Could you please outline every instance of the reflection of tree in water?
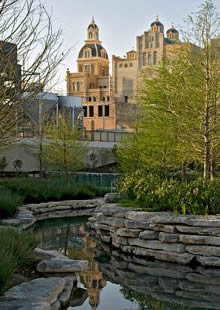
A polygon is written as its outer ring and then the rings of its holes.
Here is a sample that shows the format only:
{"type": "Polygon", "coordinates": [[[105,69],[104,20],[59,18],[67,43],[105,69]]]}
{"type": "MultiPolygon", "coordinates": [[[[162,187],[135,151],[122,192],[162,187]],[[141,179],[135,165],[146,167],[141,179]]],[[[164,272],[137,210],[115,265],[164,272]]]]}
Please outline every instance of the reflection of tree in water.
{"type": "MultiPolygon", "coordinates": [[[[184,306],[167,303],[163,301],[163,302],[152,298],[151,296],[147,296],[141,293],[135,291],[126,287],[124,287],[120,289],[121,292],[126,299],[132,302],[136,302],[138,305],[138,310],[182,310],[186,309],[184,306]]],[[[128,310],[130,309],[125,309],[128,310]]]]}

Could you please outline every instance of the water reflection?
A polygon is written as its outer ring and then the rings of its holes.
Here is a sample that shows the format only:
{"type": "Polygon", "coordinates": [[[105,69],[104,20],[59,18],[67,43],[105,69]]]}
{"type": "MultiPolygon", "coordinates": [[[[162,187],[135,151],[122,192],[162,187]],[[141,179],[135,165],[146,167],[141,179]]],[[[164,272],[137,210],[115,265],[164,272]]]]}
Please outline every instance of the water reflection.
{"type": "Polygon", "coordinates": [[[89,262],[89,269],[79,275],[79,286],[73,291],[69,309],[89,310],[89,309],[112,310],[161,310],[204,309],[220,309],[220,269],[215,269],[199,267],[195,270],[191,267],[157,261],[151,261],[138,257],[126,255],[114,249],[111,249],[107,244],[96,238],[86,228],[86,218],[83,218],[75,220],[42,222],[37,228],[36,232],[40,240],[40,246],[45,249],[55,249],[66,255],[74,259],[87,259],[89,262]]]}

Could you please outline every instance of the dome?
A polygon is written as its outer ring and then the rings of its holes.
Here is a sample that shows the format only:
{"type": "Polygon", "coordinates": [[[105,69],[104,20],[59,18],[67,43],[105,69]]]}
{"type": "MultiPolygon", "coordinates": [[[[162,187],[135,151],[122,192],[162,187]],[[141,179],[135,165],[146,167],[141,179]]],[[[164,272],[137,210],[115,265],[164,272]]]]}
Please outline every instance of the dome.
{"type": "Polygon", "coordinates": [[[164,27],[164,25],[158,20],[154,21],[151,25],[151,27],[155,26],[164,27]]]}
{"type": "Polygon", "coordinates": [[[87,50],[87,51],[90,50],[91,54],[90,58],[91,57],[98,57],[108,59],[108,55],[106,51],[103,47],[102,45],[98,44],[87,44],[83,46],[80,51],[79,54],[78,58],[83,58],[84,56],[84,51],[87,50]],[[102,51],[103,51],[105,56],[102,55],[102,51]]]}
{"type": "Polygon", "coordinates": [[[99,29],[96,23],[95,24],[95,20],[94,17],[93,17],[91,22],[88,27],[88,29],[92,29],[90,28],[95,29],[99,29]]]}
{"type": "Polygon", "coordinates": [[[173,27],[167,30],[167,34],[170,33],[178,33],[178,31],[173,27]]]}

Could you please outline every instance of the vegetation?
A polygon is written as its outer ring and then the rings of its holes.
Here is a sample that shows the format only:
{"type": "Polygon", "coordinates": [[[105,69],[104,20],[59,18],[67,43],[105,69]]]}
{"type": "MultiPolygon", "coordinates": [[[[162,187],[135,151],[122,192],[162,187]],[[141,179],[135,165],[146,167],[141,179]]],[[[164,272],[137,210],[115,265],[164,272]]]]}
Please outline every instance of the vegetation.
{"type": "Polygon", "coordinates": [[[147,209],[171,210],[175,212],[187,214],[214,214],[219,213],[217,202],[220,196],[220,181],[217,177],[217,168],[220,163],[220,57],[219,51],[215,46],[215,40],[220,32],[220,18],[211,0],[207,0],[196,13],[189,17],[188,24],[188,32],[184,34],[185,42],[176,49],[175,57],[163,62],[159,68],[155,69],[153,79],[147,73],[143,76],[143,80],[138,96],[138,102],[140,106],[136,121],[134,133],[131,137],[124,141],[117,150],[122,176],[120,190],[132,199],[136,199],[141,206],[147,209]],[[182,182],[175,176],[181,171],[182,182]],[[189,166],[191,168],[189,177],[188,170],[189,166]]]}
{"type": "Polygon", "coordinates": [[[2,293],[9,283],[11,277],[14,272],[29,264],[33,263],[33,249],[37,246],[37,242],[36,237],[29,232],[19,232],[14,229],[10,228],[5,228],[1,227],[0,232],[1,247],[0,248],[0,293],[2,293]]]}
{"type": "Polygon", "coordinates": [[[15,212],[17,207],[24,203],[37,203],[51,201],[67,200],[76,199],[89,199],[102,196],[106,193],[106,189],[96,187],[91,185],[85,184],[80,185],[76,184],[74,178],[68,177],[51,178],[45,179],[24,178],[10,179],[4,179],[1,181],[0,196],[0,216],[12,216],[15,212]]]}

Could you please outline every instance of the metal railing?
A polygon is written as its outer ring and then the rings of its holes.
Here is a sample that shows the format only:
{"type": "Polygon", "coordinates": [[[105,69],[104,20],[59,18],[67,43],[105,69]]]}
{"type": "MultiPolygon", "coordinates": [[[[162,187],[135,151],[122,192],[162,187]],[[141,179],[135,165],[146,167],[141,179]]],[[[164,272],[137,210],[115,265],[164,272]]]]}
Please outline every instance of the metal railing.
{"type": "Polygon", "coordinates": [[[125,132],[108,131],[102,130],[104,131],[99,130],[101,131],[85,131],[85,139],[89,141],[109,142],[113,142],[115,143],[120,142],[130,134],[131,133],[125,132]]]}

